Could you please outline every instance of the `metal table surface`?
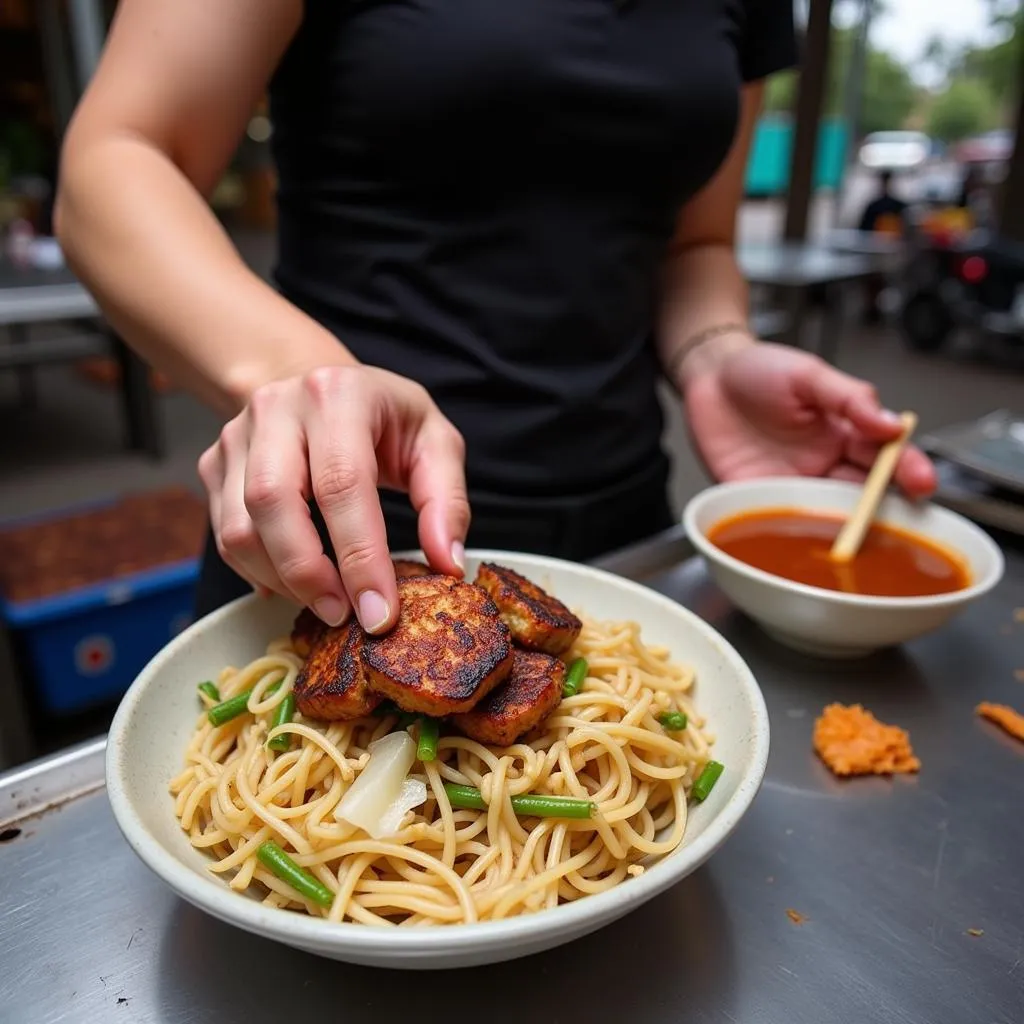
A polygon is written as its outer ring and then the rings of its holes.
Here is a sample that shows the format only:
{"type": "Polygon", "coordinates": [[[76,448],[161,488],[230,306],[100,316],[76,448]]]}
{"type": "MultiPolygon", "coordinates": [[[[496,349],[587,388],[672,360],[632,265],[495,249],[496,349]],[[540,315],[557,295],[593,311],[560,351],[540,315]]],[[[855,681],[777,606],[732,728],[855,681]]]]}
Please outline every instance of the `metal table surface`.
{"type": "Polygon", "coordinates": [[[838,252],[824,246],[795,243],[762,244],[743,244],[736,247],[737,262],[743,274],[750,284],[775,287],[802,288],[846,282],[866,278],[877,270],[876,258],[864,253],[838,252]]]}
{"type": "Polygon", "coordinates": [[[0,262],[0,325],[21,324],[92,318],[99,316],[99,309],[95,301],[68,268],[49,271],[26,268],[16,268],[5,262],[0,262]]]}
{"type": "Polygon", "coordinates": [[[814,289],[824,289],[825,301],[817,332],[816,347],[818,354],[835,364],[840,341],[844,333],[845,299],[850,287],[869,278],[884,269],[884,259],[877,255],[841,252],[820,245],[784,242],[773,244],[745,244],[737,246],[736,257],[741,272],[750,285],[786,292],[786,312],[790,321],[789,341],[799,343],[810,291],[814,289]]]}
{"type": "Polygon", "coordinates": [[[890,257],[902,255],[907,249],[905,241],[899,237],[893,237],[880,232],[864,231],[857,229],[841,228],[830,231],[825,239],[826,245],[835,252],[864,255],[871,257],[890,257]]]}
{"type": "Polygon", "coordinates": [[[6,1024],[123,1022],[173,1024],[332,1020],[434,1024],[477,1009],[490,1024],[575,1022],[801,1024],[1018,1024],[1024,1019],[1024,748],[973,716],[979,698],[1024,705],[1024,684],[1014,676],[1024,665],[1024,550],[1009,549],[1007,577],[998,589],[939,634],[860,662],[819,662],[782,649],[734,612],[706,576],[677,531],[658,543],[620,555],[611,566],[679,599],[721,630],[748,661],[763,687],[773,722],[772,752],[765,786],[733,837],[701,870],[649,905],[593,936],[535,958],[429,978],[340,965],[270,943],[216,921],[178,899],[137,860],[116,829],[102,787],[102,741],[0,779],[0,820],[17,813],[21,834],[0,844],[0,1018],[6,1024]],[[883,719],[907,726],[924,764],[920,776],[839,782],[811,754],[811,726],[819,709],[831,700],[862,701],[883,719]],[[62,806],[26,819],[31,810],[61,797],[62,806]],[[789,908],[807,916],[799,926],[786,915],[789,908]]]}
{"type": "Polygon", "coordinates": [[[0,258],[0,337],[9,334],[11,344],[0,346],[0,369],[14,369],[19,375],[23,397],[31,404],[35,402],[35,385],[31,373],[32,367],[55,362],[69,362],[109,353],[117,360],[120,377],[119,390],[126,423],[126,440],[129,448],[160,459],[164,451],[162,429],[157,417],[147,366],[115,333],[99,322],[100,308],[68,267],[51,270],[15,266],[0,258]],[[42,325],[52,325],[66,322],[78,325],[76,334],[57,337],[32,337],[31,330],[42,325]]]}

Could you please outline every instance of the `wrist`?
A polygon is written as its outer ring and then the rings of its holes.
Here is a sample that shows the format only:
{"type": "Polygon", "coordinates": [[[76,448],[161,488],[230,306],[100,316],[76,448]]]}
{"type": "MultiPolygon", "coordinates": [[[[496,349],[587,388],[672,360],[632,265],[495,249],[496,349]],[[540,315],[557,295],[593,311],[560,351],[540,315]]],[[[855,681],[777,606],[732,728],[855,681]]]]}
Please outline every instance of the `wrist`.
{"type": "Polygon", "coordinates": [[[256,391],[270,383],[294,377],[301,377],[315,369],[326,366],[359,366],[358,360],[332,335],[324,331],[325,338],[318,338],[298,351],[294,345],[282,340],[279,344],[280,351],[268,355],[258,354],[253,358],[239,361],[227,369],[224,380],[223,389],[235,414],[241,411],[249,402],[256,391]]]}
{"type": "Polygon", "coordinates": [[[667,375],[677,389],[682,392],[695,378],[718,370],[722,364],[738,352],[752,347],[758,343],[756,339],[744,325],[738,323],[708,329],[683,342],[667,368],[667,375]]]}

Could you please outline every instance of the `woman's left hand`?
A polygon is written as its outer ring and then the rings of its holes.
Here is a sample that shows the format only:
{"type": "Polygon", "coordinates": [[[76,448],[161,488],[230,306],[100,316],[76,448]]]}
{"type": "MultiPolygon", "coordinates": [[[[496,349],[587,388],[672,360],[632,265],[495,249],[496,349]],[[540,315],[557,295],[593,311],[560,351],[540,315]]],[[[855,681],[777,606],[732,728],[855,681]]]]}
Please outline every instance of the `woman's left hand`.
{"type": "MultiPolygon", "coordinates": [[[[689,426],[698,450],[711,474],[720,482],[779,475],[801,475],[860,481],[872,464],[881,445],[900,435],[899,417],[881,407],[873,385],[841,372],[813,354],[784,345],[751,342],[724,346],[717,357],[702,352],[699,367],[685,377],[682,387],[689,426]]],[[[909,497],[925,497],[934,491],[938,482],[933,464],[919,449],[909,446],[902,454],[893,479],[909,497]]]]}

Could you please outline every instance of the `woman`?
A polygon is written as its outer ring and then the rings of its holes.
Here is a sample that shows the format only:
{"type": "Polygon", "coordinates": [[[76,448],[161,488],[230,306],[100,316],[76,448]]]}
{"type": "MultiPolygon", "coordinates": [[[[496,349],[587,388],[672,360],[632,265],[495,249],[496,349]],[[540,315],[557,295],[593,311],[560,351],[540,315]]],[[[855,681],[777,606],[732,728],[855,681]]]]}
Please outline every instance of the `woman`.
{"type": "MultiPolygon", "coordinates": [[[[333,624],[354,612],[369,631],[387,630],[397,614],[397,588],[387,549],[420,544],[438,571],[459,572],[473,508],[472,542],[585,558],[652,533],[670,523],[655,380],[663,373],[678,387],[698,451],[713,475],[726,480],[781,472],[856,478],[898,428],[867,384],[841,374],[807,353],[757,342],[748,334],[746,292],[732,254],[735,218],[764,76],[793,63],[791,0],[218,0],[122,0],[101,66],[67,134],[57,218],[68,256],[116,326],[145,356],[222,410],[229,420],[199,466],[209,496],[213,538],[198,602],[203,612],[252,586],[290,596],[333,624]],[[280,185],[280,249],[276,292],[247,270],[203,201],[223,172],[257,98],[269,87],[280,185]],[[323,544],[309,502],[323,515],[323,544]]],[[[912,495],[929,492],[935,477],[923,454],[909,451],[897,479],[912,495]]]]}

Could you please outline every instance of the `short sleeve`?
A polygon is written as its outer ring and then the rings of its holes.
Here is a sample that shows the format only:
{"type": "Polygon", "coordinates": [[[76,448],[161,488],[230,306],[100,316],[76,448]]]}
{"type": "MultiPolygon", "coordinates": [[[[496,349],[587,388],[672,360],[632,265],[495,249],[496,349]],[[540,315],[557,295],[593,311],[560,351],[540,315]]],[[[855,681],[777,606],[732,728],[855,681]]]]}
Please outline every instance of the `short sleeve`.
{"type": "Polygon", "coordinates": [[[740,69],[744,82],[753,82],[796,65],[798,61],[798,51],[794,19],[794,0],[743,0],[744,23],[739,45],[740,69]]]}

